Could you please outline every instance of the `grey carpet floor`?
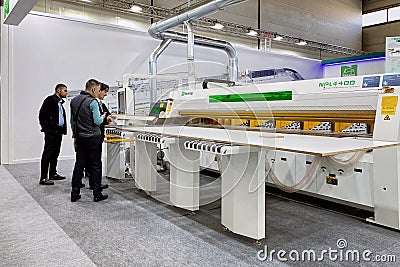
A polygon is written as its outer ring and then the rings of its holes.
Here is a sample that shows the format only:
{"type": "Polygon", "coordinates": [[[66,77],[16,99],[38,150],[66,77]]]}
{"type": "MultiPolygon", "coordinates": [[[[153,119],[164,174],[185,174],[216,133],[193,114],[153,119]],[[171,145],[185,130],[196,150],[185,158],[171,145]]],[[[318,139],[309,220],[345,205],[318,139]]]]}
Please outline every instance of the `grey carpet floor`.
{"type": "Polygon", "coordinates": [[[62,266],[66,264],[70,266],[95,266],[89,258],[57,224],[46,212],[24,189],[11,175],[3,166],[0,166],[0,227],[1,238],[0,247],[0,253],[1,257],[0,266],[62,266]]]}
{"type": "MultiPolygon", "coordinates": [[[[323,261],[279,261],[275,253],[273,262],[257,260],[257,252],[267,246],[269,252],[282,250],[291,251],[315,250],[318,254],[325,249],[337,249],[337,239],[345,239],[347,243],[346,250],[371,251],[373,255],[395,255],[400,262],[400,233],[395,231],[368,224],[361,220],[330,211],[324,210],[267,194],[266,221],[266,239],[257,244],[252,240],[224,231],[220,223],[220,200],[212,202],[219,193],[218,182],[209,177],[201,176],[202,185],[209,189],[201,191],[201,203],[210,203],[201,207],[200,211],[193,213],[172,207],[164,203],[168,196],[167,175],[160,179],[155,199],[138,190],[132,181],[125,182],[109,181],[110,187],[107,191],[110,196],[108,200],[94,204],[91,191],[85,188],[82,191],[82,199],[75,203],[69,202],[70,190],[70,179],[74,161],[60,161],[58,171],[67,176],[67,180],[57,181],[55,186],[38,186],[39,163],[8,165],[4,166],[21,186],[18,192],[7,192],[7,185],[0,187],[3,202],[17,194],[25,194],[29,201],[36,203],[45,215],[37,215],[39,211],[31,211],[33,217],[44,217],[56,223],[58,228],[64,232],[71,242],[62,246],[67,252],[76,245],[96,266],[311,266],[377,266],[376,262],[336,260],[330,260],[326,254],[323,261]]],[[[14,217],[25,216],[25,209],[4,212],[1,208],[1,217],[6,217],[5,223],[14,223],[16,227],[24,227],[24,219],[14,221],[14,217]]],[[[12,247],[3,243],[3,231],[7,231],[7,227],[0,227],[0,266],[4,258],[10,258],[12,247]]],[[[24,245],[34,247],[38,243],[27,236],[24,245]]],[[[83,266],[83,264],[74,265],[73,258],[68,256],[72,261],[65,260],[61,266],[83,266]]],[[[43,263],[29,266],[55,266],[54,262],[43,263]]],[[[52,258],[65,257],[69,252],[54,255],[49,252],[52,258]]],[[[53,247],[60,247],[63,243],[55,238],[53,247]]],[[[385,263],[378,266],[398,266],[398,263],[385,263]]],[[[16,258],[15,264],[7,264],[3,266],[22,266],[16,258]]],[[[51,234],[45,227],[43,235],[51,234]]],[[[52,249],[44,247],[42,254],[52,249]]],[[[21,241],[15,240],[14,245],[21,241]]],[[[35,253],[27,249],[29,253],[35,253]]]]}

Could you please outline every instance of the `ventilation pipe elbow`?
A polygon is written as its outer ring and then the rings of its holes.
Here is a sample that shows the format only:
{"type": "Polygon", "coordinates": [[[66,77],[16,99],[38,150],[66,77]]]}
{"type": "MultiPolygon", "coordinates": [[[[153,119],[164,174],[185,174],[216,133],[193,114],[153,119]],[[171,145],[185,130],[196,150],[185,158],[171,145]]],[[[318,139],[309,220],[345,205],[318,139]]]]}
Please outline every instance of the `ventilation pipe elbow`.
{"type": "MultiPolygon", "coordinates": [[[[171,39],[165,39],[151,54],[149,60],[149,64],[156,63],[159,56],[169,45],[172,41],[171,39]]],[[[150,74],[153,74],[151,71],[150,72],[150,74]]]]}
{"type": "MultiPolygon", "coordinates": [[[[181,24],[195,20],[214,12],[225,7],[247,1],[248,0],[214,0],[185,12],[158,22],[151,25],[148,30],[149,35],[156,39],[162,39],[160,40],[170,39],[173,41],[183,42],[188,43],[188,36],[176,33],[166,32],[168,30],[181,24]]],[[[201,45],[208,47],[220,49],[224,50],[227,54],[229,58],[228,69],[228,80],[237,82],[238,78],[238,60],[236,51],[230,43],[222,41],[210,39],[202,37],[194,36],[194,44],[201,45]]]]}

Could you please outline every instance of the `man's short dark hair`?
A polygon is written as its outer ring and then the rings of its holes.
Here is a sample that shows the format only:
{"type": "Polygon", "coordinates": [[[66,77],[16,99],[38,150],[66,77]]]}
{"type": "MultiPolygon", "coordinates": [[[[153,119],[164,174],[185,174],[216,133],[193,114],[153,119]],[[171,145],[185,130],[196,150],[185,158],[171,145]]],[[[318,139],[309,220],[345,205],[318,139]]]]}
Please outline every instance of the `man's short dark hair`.
{"type": "Polygon", "coordinates": [[[108,85],[104,83],[99,83],[101,84],[100,91],[108,91],[109,90],[109,86],[108,85]]]}
{"type": "Polygon", "coordinates": [[[94,79],[91,79],[87,81],[86,84],[86,90],[92,89],[93,88],[97,86],[99,86],[100,83],[98,83],[100,82],[94,79]]]}
{"type": "Polygon", "coordinates": [[[56,93],[58,89],[62,88],[66,88],[68,87],[64,84],[57,84],[55,88],[55,91],[56,93]]]}

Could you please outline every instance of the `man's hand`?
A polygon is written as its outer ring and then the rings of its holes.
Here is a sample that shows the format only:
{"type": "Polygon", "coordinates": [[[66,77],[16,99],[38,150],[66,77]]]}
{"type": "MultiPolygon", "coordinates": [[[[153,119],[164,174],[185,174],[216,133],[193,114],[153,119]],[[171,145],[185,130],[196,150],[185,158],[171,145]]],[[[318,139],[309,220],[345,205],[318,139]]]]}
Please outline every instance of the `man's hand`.
{"type": "Polygon", "coordinates": [[[109,115],[108,117],[107,115],[107,122],[109,123],[113,121],[114,120],[113,116],[109,115]]]}

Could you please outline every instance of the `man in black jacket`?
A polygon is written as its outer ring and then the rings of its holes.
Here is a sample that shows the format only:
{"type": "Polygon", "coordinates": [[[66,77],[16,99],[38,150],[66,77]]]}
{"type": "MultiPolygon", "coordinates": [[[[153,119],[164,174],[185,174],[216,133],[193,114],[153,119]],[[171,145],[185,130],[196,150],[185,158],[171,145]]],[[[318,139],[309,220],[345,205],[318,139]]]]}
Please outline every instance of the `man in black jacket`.
{"type": "Polygon", "coordinates": [[[50,180],[62,180],[66,177],[57,174],[57,163],[62,141],[62,136],[67,134],[66,115],[64,107],[62,105],[64,102],[63,98],[66,98],[67,94],[67,86],[63,84],[57,84],[55,88],[55,94],[48,96],[44,101],[39,112],[39,120],[41,127],[41,131],[44,132],[45,142],[44,148],[41,160],[41,168],[40,185],[52,185],[55,183],[50,180]]]}
{"type": "MultiPolygon", "coordinates": [[[[108,85],[104,83],[100,83],[101,87],[100,88],[100,93],[98,99],[99,104],[100,114],[105,116],[106,118],[110,116],[113,121],[116,118],[113,116],[111,116],[111,114],[108,109],[106,104],[103,101],[104,99],[107,95],[109,90],[109,86],[108,85]]],[[[105,137],[105,126],[109,124],[109,123],[107,120],[100,125],[101,133],[101,134],[104,140],[105,137]]]]}

